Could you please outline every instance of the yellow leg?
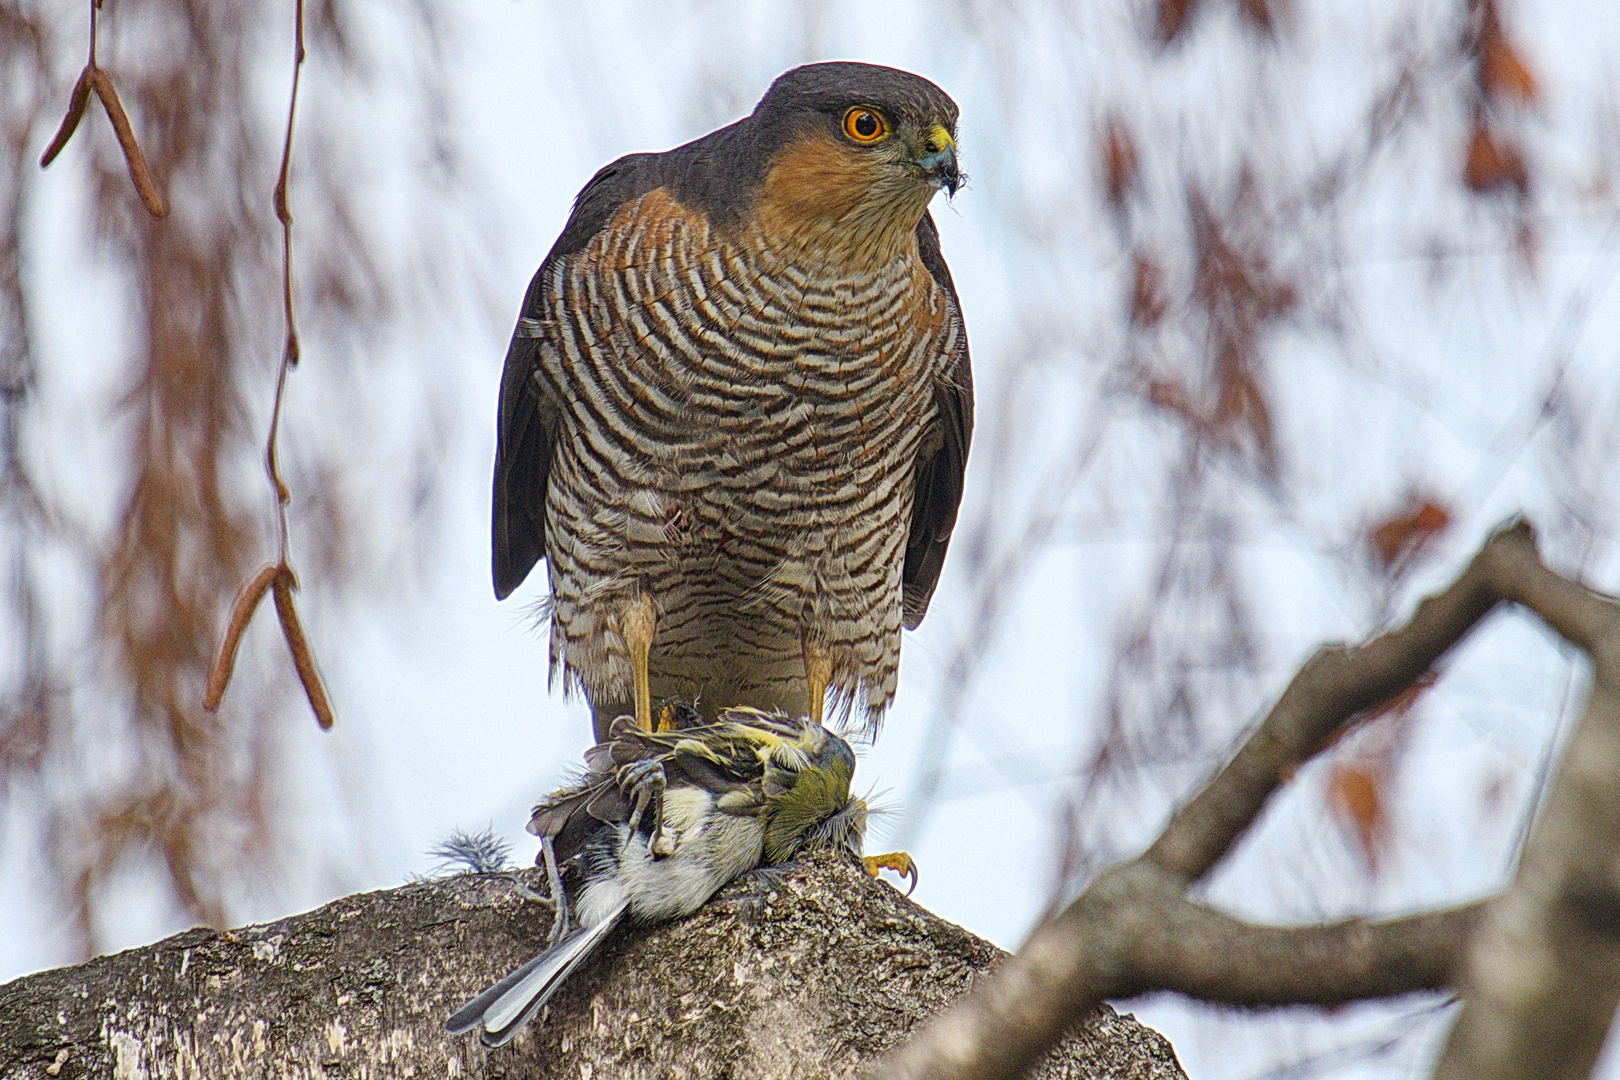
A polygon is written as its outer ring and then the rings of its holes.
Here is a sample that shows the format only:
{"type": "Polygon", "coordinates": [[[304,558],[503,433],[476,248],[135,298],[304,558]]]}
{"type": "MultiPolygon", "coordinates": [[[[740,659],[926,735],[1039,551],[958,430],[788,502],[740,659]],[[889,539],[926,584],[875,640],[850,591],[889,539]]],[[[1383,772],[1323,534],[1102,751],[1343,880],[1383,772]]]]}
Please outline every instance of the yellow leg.
{"type": "Polygon", "coordinates": [[[807,636],[802,643],[807,683],[809,719],[819,726],[823,721],[824,706],[826,690],[831,677],[832,663],[831,658],[823,645],[807,636]]]}
{"type": "Polygon", "coordinates": [[[908,879],[910,884],[907,890],[908,897],[915,888],[918,881],[918,871],[916,863],[907,852],[893,852],[872,856],[863,856],[863,862],[867,873],[874,877],[878,877],[882,869],[890,869],[908,879]]]}
{"type": "Polygon", "coordinates": [[[635,717],[640,730],[652,732],[652,722],[649,667],[650,651],[656,624],[656,615],[653,603],[646,594],[639,594],[626,607],[623,617],[623,636],[630,653],[634,687],[635,717]]]}

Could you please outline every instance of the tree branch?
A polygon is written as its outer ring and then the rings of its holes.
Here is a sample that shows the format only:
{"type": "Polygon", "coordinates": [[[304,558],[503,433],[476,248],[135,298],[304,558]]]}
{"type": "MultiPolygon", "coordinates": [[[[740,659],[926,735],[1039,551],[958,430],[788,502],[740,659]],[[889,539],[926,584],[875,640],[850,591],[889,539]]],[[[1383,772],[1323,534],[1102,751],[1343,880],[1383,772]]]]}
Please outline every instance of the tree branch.
{"type": "Polygon", "coordinates": [[[1165,989],[1236,1005],[1330,1004],[1458,985],[1493,1004],[1467,1004],[1454,1041],[1459,1065],[1445,1076],[1585,1076],[1620,997],[1620,758],[1620,614],[1614,601],[1555,574],[1540,563],[1530,525],[1518,519],[1494,533],[1452,585],[1420,603],[1407,623],[1358,647],[1326,646],[1304,665],[1262,723],[1211,782],[1174,815],[1158,840],[1139,858],[1099,875],[1079,898],[1039,928],[995,977],[880,1062],[876,1074],[888,1078],[1010,1078],[1023,1075],[1077,1018],[1100,1001],[1165,989]],[[1254,926],[1187,899],[1184,891],[1212,868],[1251,825],[1271,795],[1348,725],[1410,688],[1503,599],[1529,606],[1569,640],[1595,656],[1594,690],[1527,854],[1521,878],[1501,899],[1382,922],[1283,928],[1254,926]],[[1520,1055],[1537,1040],[1542,1055],[1591,1054],[1579,1071],[1490,1072],[1481,1066],[1480,1047],[1508,1047],[1520,1055]],[[1566,1043],[1548,1032],[1578,1026],[1587,1042],[1566,1043]],[[1526,977],[1543,994],[1531,1009],[1524,1002],[1526,977]],[[1586,995],[1581,1009],[1570,1009],[1571,994],[1586,995]],[[1470,946],[1468,978],[1459,979],[1470,946]]]}
{"type": "Polygon", "coordinates": [[[1555,574],[1541,562],[1531,542],[1499,549],[1492,576],[1504,595],[1530,609],[1571,644],[1583,649],[1593,662],[1592,685],[1582,713],[1550,785],[1540,817],[1528,838],[1513,885],[1490,909],[1469,949],[1462,987],[1464,1003],[1435,1073],[1446,1080],[1562,1080],[1590,1075],[1620,1002],[1620,809],[1620,603],[1555,574]]]}
{"type": "MultiPolygon", "coordinates": [[[[466,875],[346,898],[304,915],[231,933],[196,929],[151,946],[24,978],[0,987],[0,1058],[7,1080],[76,1080],[83,1077],[396,1076],[487,1078],[518,1076],[815,1078],[847,1076],[982,978],[1006,954],[930,914],[847,863],[826,855],[782,874],[776,887],[757,876],[735,884],[689,920],[615,934],[511,1046],[487,1052],[471,1037],[451,1039],[442,1028],[451,1011],[543,946],[550,916],[542,905],[525,900],[507,874],[466,875]]],[[[1042,1068],[1049,1079],[1185,1080],[1167,1041],[1134,1021],[1103,1008],[1080,1023],[1042,1068]]],[[[543,873],[534,869],[511,876],[539,888],[543,873]]]]}
{"type": "Polygon", "coordinates": [[[1246,1007],[1306,1004],[1327,1006],[1453,986],[1466,943],[1484,908],[1483,902],[1377,922],[1355,919],[1330,924],[1295,927],[1256,926],[1212,908],[1178,899],[1161,907],[1164,916],[1130,958],[1147,990],[1170,990],[1210,1002],[1246,1007]]]}

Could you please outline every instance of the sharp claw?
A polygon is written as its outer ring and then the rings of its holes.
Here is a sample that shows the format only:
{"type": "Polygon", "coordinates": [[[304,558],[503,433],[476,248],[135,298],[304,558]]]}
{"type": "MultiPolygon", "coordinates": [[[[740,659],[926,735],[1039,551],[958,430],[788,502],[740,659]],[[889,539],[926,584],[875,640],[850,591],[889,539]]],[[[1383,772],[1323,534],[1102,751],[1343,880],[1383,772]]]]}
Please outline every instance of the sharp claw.
{"type": "Polygon", "coordinates": [[[656,818],[656,824],[650,844],[650,849],[655,858],[661,858],[674,854],[675,842],[666,826],[664,818],[664,796],[663,775],[660,771],[653,787],[656,818]]]}
{"type": "Polygon", "coordinates": [[[910,896],[918,883],[919,877],[917,864],[907,852],[893,852],[879,855],[862,857],[865,870],[870,876],[879,877],[881,869],[889,869],[909,880],[910,884],[905,895],[910,896]]]}
{"type": "Polygon", "coordinates": [[[648,792],[644,789],[639,789],[635,794],[631,813],[627,825],[629,832],[633,835],[636,831],[643,816],[648,802],[648,792]]]}
{"type": "Polygon", "coordinates": [[[617,782],[632,800],[632,811],[627,826],[633,835],[650,811],[653,825],[648,847],[649,853],[657,859],[673,854],[678,840],[672,836],[664,821],[664,794],[667,783],[662,762],[657,759],[624,766],[617,772],[617,782]]]}

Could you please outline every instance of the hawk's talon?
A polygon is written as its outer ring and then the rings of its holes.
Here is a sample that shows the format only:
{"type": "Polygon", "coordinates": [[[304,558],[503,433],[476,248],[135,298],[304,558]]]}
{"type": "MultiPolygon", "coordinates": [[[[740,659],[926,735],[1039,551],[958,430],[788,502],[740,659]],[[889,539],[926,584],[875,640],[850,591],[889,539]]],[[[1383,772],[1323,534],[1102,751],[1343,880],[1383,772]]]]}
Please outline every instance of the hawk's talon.
{"type": "Polygon", "coordinates": [[[863,864],[866,873],[874,878],[879,877],[882,869],[889,869],[909,880],[910,884],[905,895],[910,896],[918,882],[918,866],[907,852],[892,852],[878,855],[863,856],[863,864]]]}
{"type": "Polygon", "coordinates": [[[676,842],[665,828],[663,809],[664,793],[667,781],[662,761],[656,759],[639,762],[621,769],[618,779],[620,786],[630,795],[633,809],[628,824],[629,831],[634,835],[651,803],[653,830],[648,842],[649,853],[655,858],[662,858],[674,853],[676,842]]]}

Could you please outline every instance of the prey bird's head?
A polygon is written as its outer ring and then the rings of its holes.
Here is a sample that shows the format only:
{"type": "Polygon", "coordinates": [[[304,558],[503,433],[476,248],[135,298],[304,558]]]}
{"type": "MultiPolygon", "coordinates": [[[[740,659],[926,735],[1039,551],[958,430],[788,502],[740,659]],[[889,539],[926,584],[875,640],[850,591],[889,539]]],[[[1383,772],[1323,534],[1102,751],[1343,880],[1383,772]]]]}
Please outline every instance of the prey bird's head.
{"type": "Polygon", "coordinates": [[[871,263],[893,258],[912,234],[936,191],[943,188],[952,196],[963,182],[956,147],[957,106],[938,86],[916,75],[891,68],[853,62],[832,62],[801,66],[778,77],[756,107],[750,121],[765,144],[773,148],[759,196],[758,210],[760,225],[786,243],[818,247],[838,262],[871,263]]]}
{"type": "Polygon", "coordinates": [[[863,848],[868,806],[849,791],[857,759],[845,739],[808,720],[787,721],[800,727],[795,737],[757,744],[757,751],[765,766],[763,793],[764,855],[766,864],[778,864],[811,850],[838,847],[858,856],[863,848]]]}

